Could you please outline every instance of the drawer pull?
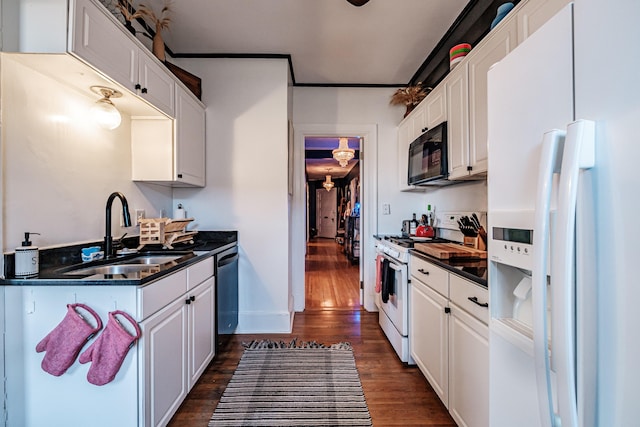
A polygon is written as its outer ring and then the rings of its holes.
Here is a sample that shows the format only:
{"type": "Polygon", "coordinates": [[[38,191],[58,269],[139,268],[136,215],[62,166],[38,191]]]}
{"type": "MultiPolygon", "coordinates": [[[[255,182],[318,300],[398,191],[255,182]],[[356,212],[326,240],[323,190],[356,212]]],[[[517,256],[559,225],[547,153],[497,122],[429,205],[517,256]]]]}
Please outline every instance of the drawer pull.
{"type": "Polygon", "coordinates": [[[478,298],[474,296],[475,297],[468,297],[468,300],[474,303],[475,304],[485,308],[488,307],[488,303],[482,303],[478,302],[478,298]]]}
{"type": "Polygon", "coordinates": [[[427,271],[423,269],[418,269],[419,272],[426,275],[429,275],[429,271],[427,271]]]}

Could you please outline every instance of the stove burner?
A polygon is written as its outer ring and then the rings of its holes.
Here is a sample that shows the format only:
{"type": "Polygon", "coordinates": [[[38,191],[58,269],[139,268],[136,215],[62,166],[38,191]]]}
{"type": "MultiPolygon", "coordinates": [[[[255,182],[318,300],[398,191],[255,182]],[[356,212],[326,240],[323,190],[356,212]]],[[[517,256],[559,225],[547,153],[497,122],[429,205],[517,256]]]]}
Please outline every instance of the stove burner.
{"type": "Polygon", "coordinates": [[[392,243],[405,248],[413,248],[415,243],[445,243],[450,241],[440,238],[435,238],[427,240],[421,239],[415,239],[410,237],[404,236],[385,236],[384,239],[389,241],[392,243]]]}

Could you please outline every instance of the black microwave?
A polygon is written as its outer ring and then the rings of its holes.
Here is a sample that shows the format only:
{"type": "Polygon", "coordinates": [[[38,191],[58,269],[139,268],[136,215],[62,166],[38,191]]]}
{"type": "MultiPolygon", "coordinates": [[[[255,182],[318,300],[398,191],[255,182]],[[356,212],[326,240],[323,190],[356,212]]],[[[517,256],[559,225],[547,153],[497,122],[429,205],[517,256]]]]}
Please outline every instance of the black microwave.
{"type": "Polygon", "coordinates": [[[408,185],[446,185],[454,182],[447,180],[448,174],[447,139],[447,122],[443,122],[422,134],[411,143],[409,147],[408,164],[408,185]]]}

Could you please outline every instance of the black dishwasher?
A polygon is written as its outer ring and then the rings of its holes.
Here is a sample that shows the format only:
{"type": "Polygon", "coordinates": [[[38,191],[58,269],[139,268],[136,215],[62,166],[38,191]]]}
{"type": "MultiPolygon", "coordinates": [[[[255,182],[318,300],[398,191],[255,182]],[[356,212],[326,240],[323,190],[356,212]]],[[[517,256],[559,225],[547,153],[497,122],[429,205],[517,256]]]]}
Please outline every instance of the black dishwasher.
{"type": "Polygon", "coordinates": [[[234,333],[238,323],[238,261],[239,257],[237,245],[216,255],[216,301],[217,323],[217,334],[230,334],[234,333]]]}

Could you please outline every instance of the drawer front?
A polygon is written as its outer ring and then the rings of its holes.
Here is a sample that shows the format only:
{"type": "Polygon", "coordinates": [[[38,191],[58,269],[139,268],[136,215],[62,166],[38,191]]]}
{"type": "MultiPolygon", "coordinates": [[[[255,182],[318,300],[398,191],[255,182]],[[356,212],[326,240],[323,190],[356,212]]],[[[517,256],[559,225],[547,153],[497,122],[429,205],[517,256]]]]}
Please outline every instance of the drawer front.
{"type": "Polygon", "coordinates": [[[430,287],[445,297],[449,297],[449,275],[448,271],[420,258],[413,256],[411,259],[411,276],[430,287]]]}
{"type": "Polygon", "coordinates": [[[487,289],[463,278],[454,274],[450,274],[450,296],[451,302],[455,304],[469,313],[485,324],[488,324],[489,316],[489,308],[482,305],[488,304],[489,298],[487,289]]]}
{"type": "Polygon", "coordinates": [[[188,290],[192,289],[210,277],[214,275],[214,257],[210,257],[206,259],[191,266],[187,268],[188,280],[188,290]]]}
{"type": "Polygon", "coordinates": [[[187,292],[187,270],[183,269],[164,278],[139,289],[139,306],[140,320],[144,319],[166,306],[187,292]]]}

